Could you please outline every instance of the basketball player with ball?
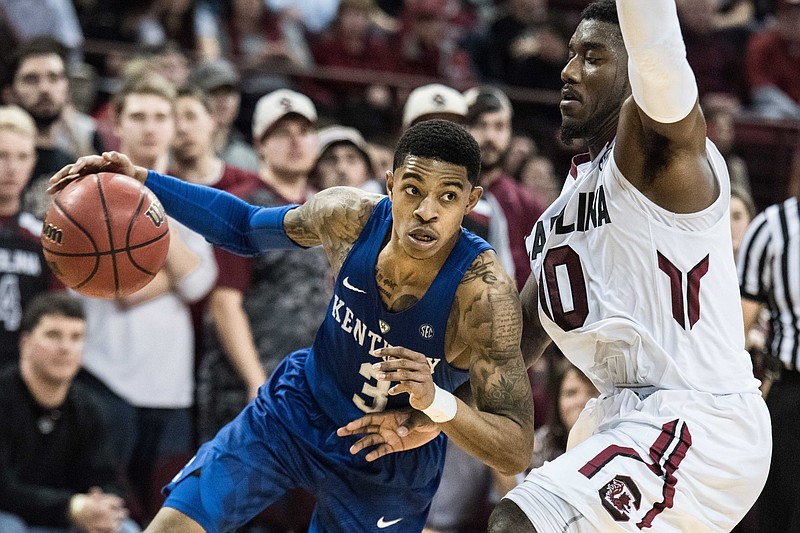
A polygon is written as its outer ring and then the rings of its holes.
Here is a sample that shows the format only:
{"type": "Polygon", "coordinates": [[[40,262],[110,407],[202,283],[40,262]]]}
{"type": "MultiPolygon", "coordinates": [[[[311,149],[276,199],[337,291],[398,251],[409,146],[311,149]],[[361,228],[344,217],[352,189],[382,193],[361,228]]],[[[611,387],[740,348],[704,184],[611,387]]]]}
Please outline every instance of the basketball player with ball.
{"type": "Polygon", "coordinates": [[[529,463],[533,444],[533,407],[529,382],[520,349],[522,316],[514,281],[502,269],[488,243],[461,228],[463,218],[479,200],[480,148],[466,129],[445,120],[429,120],[409,128],[398,143],[392,171],[386,173],[389,198],[345,186],[326,189],[301,206],[254,207],[224,192],[184,182],[132,164],[127,156],[114,152],[81,158],[52,177],[52,192],[81,176],[109,171],[133,177],[154,191],[170,216],[201,233],[211,242],[239,254],[256,254],[273,249],[322,246],[336,275],[334,294],[313,346],[288,355],[242,413],[202,448],[165,489],[167,500],[147,532],[229,531],[243,524],[292,487],[303,487],[317,498],[311,531],[347,533],[380,530],[413,533],[421,531],[444,464],[445,436],[502,473],[520,473],[529,463]],[[462,384],[475,400],[468,405],[452,393],[462,384]],[[410,431],[420,418],[430,424],[428,431],[410,431]]]}

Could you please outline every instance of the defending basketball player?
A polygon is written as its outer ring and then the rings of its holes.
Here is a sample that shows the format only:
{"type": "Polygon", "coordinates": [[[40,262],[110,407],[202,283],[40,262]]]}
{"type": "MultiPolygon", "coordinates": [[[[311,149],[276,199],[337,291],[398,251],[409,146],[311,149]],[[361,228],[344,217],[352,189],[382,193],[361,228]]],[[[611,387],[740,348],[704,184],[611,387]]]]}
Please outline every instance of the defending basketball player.
{"type": "Polygon", "coordinates": [[[603,396],[587,405],[570,436],[570,451],[533,472],[498,504],[490,522],[490,532],[595,532],[651,530],[661,533],[730,531],[751,507],[765,483],[771,450],[769,418],[745,350],[736,273],[732,257],[729,218],[730,185],[725,163],[715,146],[707,139],[694,76],[686,60],[674,0],[602,0],[587,7],[569,45],[570,58],[562,73],[562,138],[586,140],[590,153],[576,158],[562,194],[544,214],[526,240],[533,272],[523,292],[525,357],[537,358],[551,337],[570,360],[591,378],[603,396]]]}
{"type": "Polygon", "coordinates": [[[53,191],[77,176],[103,170],[131,175],[147,185],[159,198],[169,214],[223,247],[245,255],[277,248],[323,246],[337,275],[332,300],[313,347],[288,355],[240,416],[216,435],[166,488],[167,502],[147,531],[226,531],[243,524],[291,487],[304,487],[318,498],[310,530],[329,532],[375,531],[420,532],[440,478],[444,457],[444,433],[463,448],[504,473],[520,472],[528,465],[532,449],[533,409],[529,383],[520,349],[521,309],[513,280],[502,269],[488,243],[461,229],[462,218],[475,206],[483,190],[476,185],[480,166],[480,148],[466,130],[450,122],[433,119],[410,128],[397,145],[393,172],[387,172],[388,198],[341,186],[325,190],[300,207],[257,208],[224,193],[133,166],[124,155],[113,153],[82,158],[53,177],[53,191]],[[396,447],[407,451],[383,457],[374,447],[383,428],[344,429],[350,421],[376,412],[390,412],[395,425],[417,416],[436,422],[432,432],[393,433],[396,447]],[[451,392],[468,380],[475,406],[458,400],[451,392]]]}

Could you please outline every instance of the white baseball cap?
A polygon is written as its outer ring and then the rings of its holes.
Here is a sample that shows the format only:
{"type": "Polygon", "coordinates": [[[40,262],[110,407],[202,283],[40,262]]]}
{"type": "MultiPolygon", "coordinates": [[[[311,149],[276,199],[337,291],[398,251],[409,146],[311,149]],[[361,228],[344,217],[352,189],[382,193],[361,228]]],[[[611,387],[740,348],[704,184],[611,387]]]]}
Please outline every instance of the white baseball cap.
{"type": "Polygon", "coordinates": [[[306,95],[287,89],[278,89],[260,98],[257,102],[253,117],[252,130],[254,140],[260,140],[277,121],[289,114],[298,114],[313,123],[317,122],[317,111],[312,101],[306,95]]]}
{"type": "Polygon", "coordinates": [[[452,114],[462,118],[466,116],[467,110],[466,100],[460,92],[443,84],[434,83],[416,88],[409,95],[404,108],[402,125],[405,130],[421,117],[425,115],[452,114]]]}

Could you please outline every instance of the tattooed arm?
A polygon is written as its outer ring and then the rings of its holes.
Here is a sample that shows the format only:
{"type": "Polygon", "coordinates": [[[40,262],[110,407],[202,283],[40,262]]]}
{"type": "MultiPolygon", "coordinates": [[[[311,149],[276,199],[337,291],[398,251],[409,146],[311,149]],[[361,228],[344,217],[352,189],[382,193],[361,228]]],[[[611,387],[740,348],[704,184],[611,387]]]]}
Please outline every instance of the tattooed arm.
{"type": "Polygon", "coordinates": [[[452,332],[447,353],[458,352],[452,363],[466,362],[469,366],[471,390],[475,405],[471,407],[459,400],[458,411],[454,419],[439,426],[458,445],[502,473],[513,474],[523,471],[529,464],[533,446],[533,404],[529,381],[520,349],[522,329],[522,316],[519,298],[514,282],[500,266],[493,252],[485,252],[478,257],[465,276],[456,294],[454,308],[448,329],[452,332]]]}
{"type": "Polygon", "coordinates": [[[383,196],[365,192],[359,189],[348,187],[333,187],[319,192],[303,205],[288,212],[284,219],[284,229],[288,237],[298,244],[307,247],[322,245],[334,272],[338,272],[347,254],[366,223],[374,207],[383,196]]]}

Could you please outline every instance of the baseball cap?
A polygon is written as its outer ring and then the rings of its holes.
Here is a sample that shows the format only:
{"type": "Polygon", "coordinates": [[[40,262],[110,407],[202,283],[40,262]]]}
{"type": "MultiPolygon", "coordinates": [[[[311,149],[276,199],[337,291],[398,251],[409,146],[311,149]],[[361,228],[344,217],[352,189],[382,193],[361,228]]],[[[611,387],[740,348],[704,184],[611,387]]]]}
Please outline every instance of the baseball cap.
{"type": "Polygon", "coordinates": [[[513,114],[513,108],[509,99],[505,93],[496,87],[488,86],[478,86],[470,89],[464,92],[464,97],[467,104],[466,122],[470,123],[483,113],[503,110],[507,110],[513,114]]]}
{"type": "Polygon", "coordinates": [[[238,88],[240,83],[240,77],[236,68],[231,62],[225,59],[218,59],[209,62],[205,62],[199,65],[191,72],[188,80],[190,84],[198,87],[204,91],[209,92],[222,87],[227,87],[238,88]]]}
{"type": "Polygon", "coordinates": [[[409,95],[404,107],[402,124],[404,129],[409,127],[417,120],[426,115],[452,114],[464,118],[467,112],[467,104],[463,95],[457,90],[442,84],[435,83],[416,88],[409,95]]]}
{"type": "Polygon", "coordinates": [[[319,130],[318,134],[320,149],[319,151],[320,155],[327,149],[335,144],[347,142],[353,145],[368,157],[368,145],[360,132],[355,128],[338,125],[332,125],[319,130]]]}
{"type": "Polygon", "coordinates": [[[317,121],[317,111],[312,101],[306,95],[287,89],[279,89],[260,98],[256,104],[252,126],[253,139],[260,140],[278,120],[289,114],[298,114],[313,123],[317,121]]]}

